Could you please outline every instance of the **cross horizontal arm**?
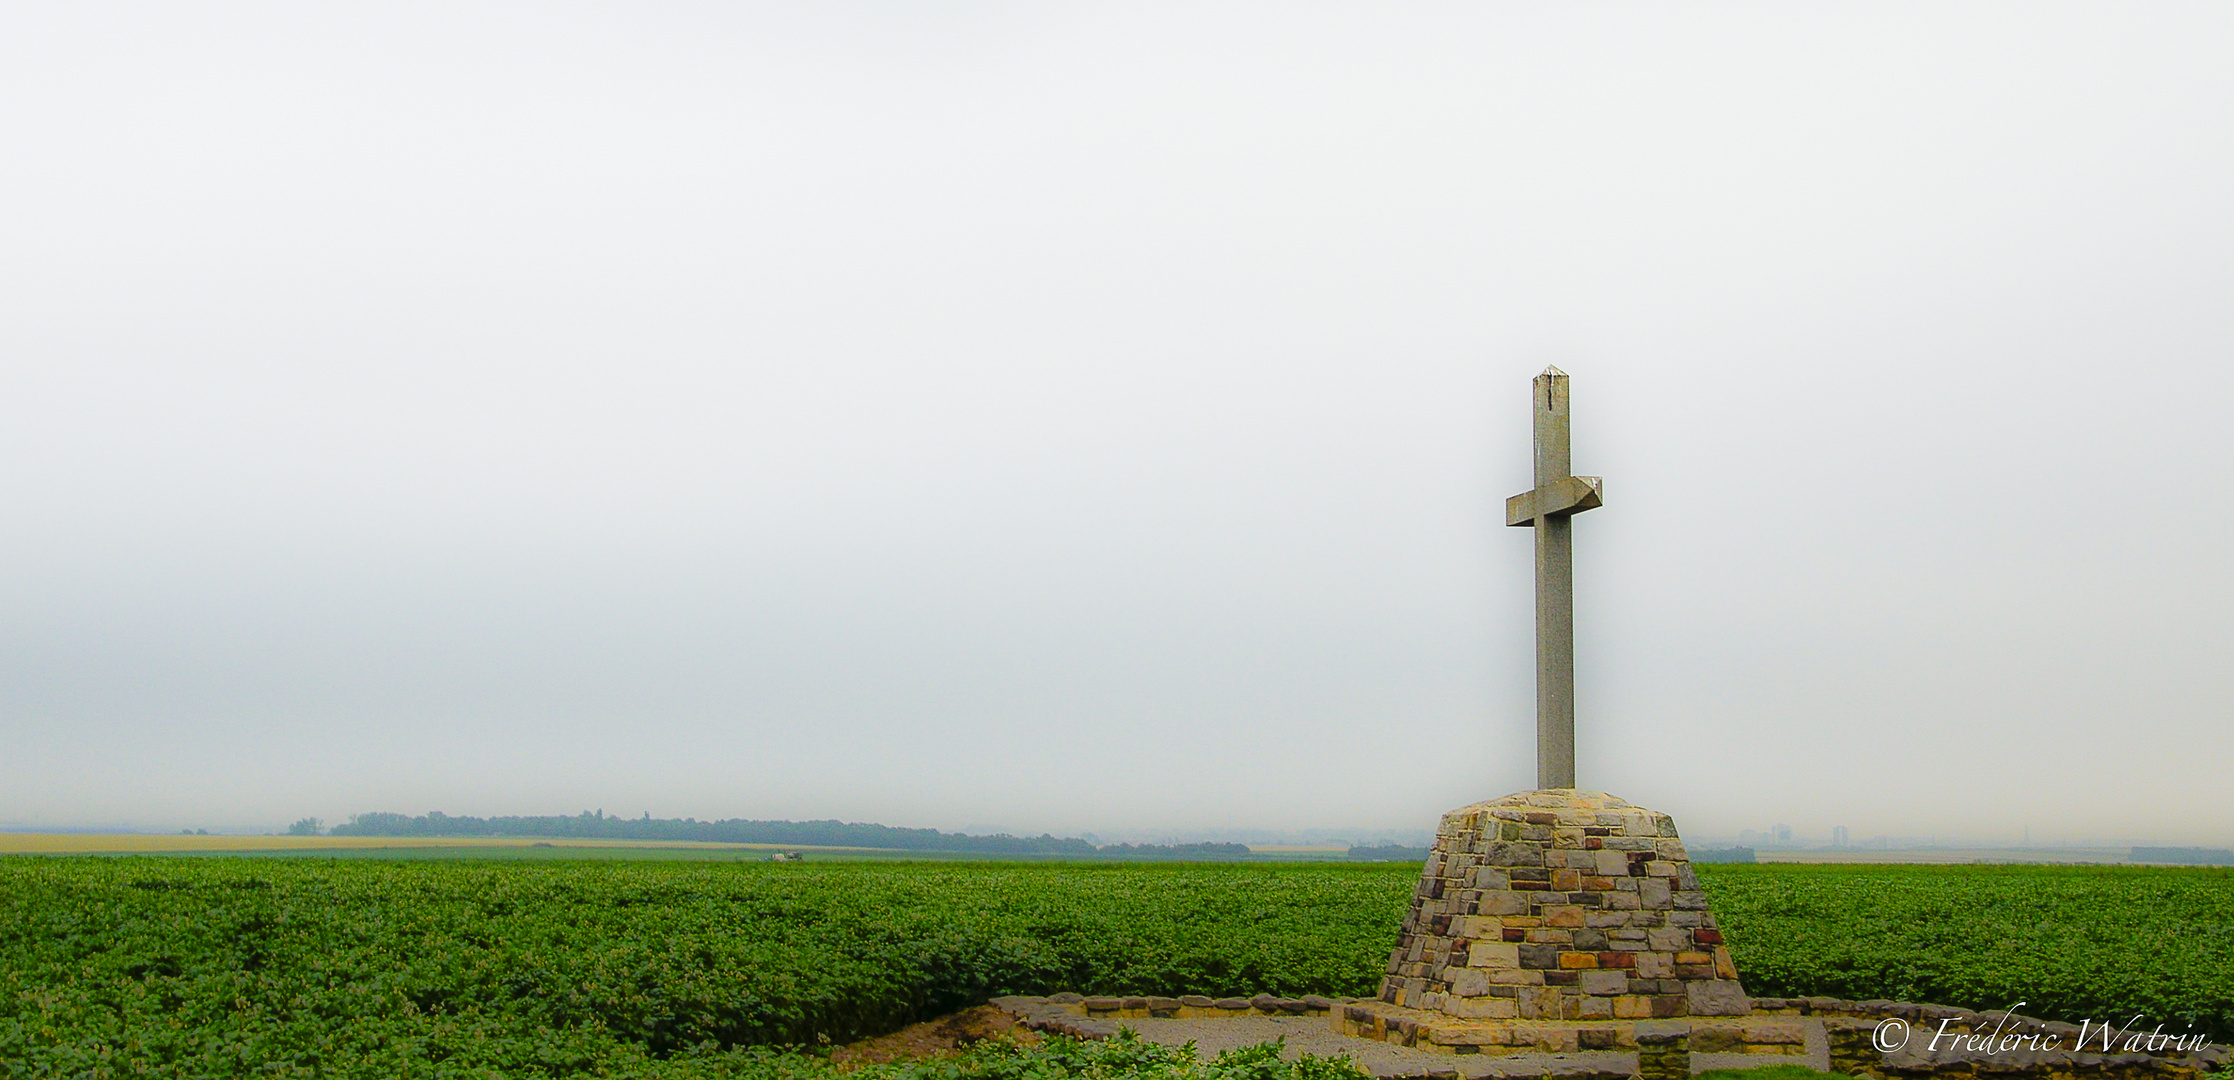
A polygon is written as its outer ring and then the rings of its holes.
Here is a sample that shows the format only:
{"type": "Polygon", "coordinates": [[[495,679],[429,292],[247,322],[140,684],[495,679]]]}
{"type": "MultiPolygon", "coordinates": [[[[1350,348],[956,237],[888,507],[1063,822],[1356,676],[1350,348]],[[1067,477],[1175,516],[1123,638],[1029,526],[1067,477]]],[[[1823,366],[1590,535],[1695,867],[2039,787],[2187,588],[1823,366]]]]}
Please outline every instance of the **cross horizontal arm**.
{"type": "Polygon", "coordinates": [[[1534,490],[1507,499],[1508,526],[1518,527],[1532,526],[1538,517],[1562,517],[1601,506],[1602,478],[1569,476],[1551,482],[1534,490]]]}

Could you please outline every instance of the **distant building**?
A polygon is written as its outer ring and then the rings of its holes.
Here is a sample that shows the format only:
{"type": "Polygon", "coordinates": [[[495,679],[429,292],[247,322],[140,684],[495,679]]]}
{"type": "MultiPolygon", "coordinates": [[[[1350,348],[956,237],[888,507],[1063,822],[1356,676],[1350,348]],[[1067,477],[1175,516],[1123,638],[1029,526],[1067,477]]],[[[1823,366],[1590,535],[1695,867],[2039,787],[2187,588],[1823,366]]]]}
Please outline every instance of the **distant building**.
{"type": "Polygon", "coordinates": [[[1833,827],[1832,834],[1832,847],[1845,849],[1850,843],[1850,836],[1848,827],[1842,825],[1833,827]]]}
{"type": "Polygon", "coordinates": [[[1775,840],[1779,843],[1790,843],[1793,839],[1793,829],[1787,824],[1778,823],[1775,827],[1774,832],[1775,840]]]}

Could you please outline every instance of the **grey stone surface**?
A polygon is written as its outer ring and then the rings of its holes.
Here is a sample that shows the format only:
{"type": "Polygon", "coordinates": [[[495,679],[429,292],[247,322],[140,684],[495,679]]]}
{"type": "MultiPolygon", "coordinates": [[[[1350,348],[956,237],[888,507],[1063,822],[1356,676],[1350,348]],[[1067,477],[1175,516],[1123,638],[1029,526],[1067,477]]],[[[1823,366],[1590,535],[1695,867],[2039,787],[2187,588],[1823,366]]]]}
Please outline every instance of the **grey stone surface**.
{"type": "Polygon", "coordinates": [[[1534,444],[1534,489],[1507,501],[1508,525],[1533,527],[1536,559],[1538,782],[1539,789],[1575,788],[1573,717],[1573,629],[1571,515],[1602,505],[1602,482],[1597,477],[1575,477],[1571,472],[1568,375],[1551,366],[1533,380],[1534,444]]]}

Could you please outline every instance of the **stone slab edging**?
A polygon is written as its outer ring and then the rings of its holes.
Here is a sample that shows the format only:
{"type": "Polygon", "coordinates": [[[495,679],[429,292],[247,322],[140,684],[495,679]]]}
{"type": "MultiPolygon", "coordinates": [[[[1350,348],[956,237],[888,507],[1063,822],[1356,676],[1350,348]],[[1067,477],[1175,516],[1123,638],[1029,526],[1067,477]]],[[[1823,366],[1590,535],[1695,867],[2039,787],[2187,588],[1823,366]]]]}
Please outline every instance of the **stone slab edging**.
{"type": "Polygon", "coordinates": [[[1313,995],[1290,999],[1261,993],[1250,998],[1213,998],[1191,995],[1174,998],[1153,996],[1088,996],[1067,992],[1044,997],[1005,997],[993,999],[991,1004],[1017,1017],[1020,1025],[1032,1030],[1070,1035],[1082,1038],[1106,1038],[1116,1035],[1123,1019],[1231,1019],[1252,1016],[1324,1016],[1353,999],[1334,999],[1313,995]]]}
{"type": "Polygon", "coordinates": [[[2174,1048],[2162,1037],[2157,1052],[2124,1049],[2136,1037],[2144,1047],[2153,1031],[2111,1031],[2108,1052],[2101,1052],[2103,1028],[2088,1026],[2086,1048],[2074,1049],[2080,1026],[2009,1014],[1882,1000],[1854,1001],[1826,997],[1753,999],[1753,1010],[1745,1015],[1630,1021],[1465,1021],[1367,999],[1285,998],[1264,994],[1246,998],[1061,995],[1002,998],[992,1001],[1028,1029],[1092,1039],[1114,1037],[1128,1019],[1199,1019],[1326,1016],[1336,1033],[1452,1058],[1454,1068],[1429,1067],[1401,1074],[1444,1080],[1465,1076],[1538,1077],[1555,1080],[1684,1080],[1698,1070],[1788,1063],[1879,1080],[1915,1080],[1935,1076],[2007,1076],[2012,1080],[2193,1080],[2228,1065],[2228,1047],[2174,1048]],[[1597,1051],[1634,1053],[1634,1071],[1614,1071],[1542,1058],[1597,1051]],[[1999,1041],[1993,1054],[1978,1051],[1979,1040],[2006,1035],[2057,1037],[2056,1050],[1999,1041]],[[1874,1042],[1880,1025],[1896,1019],[1907,1025],[1907,1039],[1897,1050],[1883,1051],[1874,1042]],[[1965,1036],[1961,1041],[1942,1037],[1940,1051],[1928,1049],[1934,1034],[1965,1036]]]}

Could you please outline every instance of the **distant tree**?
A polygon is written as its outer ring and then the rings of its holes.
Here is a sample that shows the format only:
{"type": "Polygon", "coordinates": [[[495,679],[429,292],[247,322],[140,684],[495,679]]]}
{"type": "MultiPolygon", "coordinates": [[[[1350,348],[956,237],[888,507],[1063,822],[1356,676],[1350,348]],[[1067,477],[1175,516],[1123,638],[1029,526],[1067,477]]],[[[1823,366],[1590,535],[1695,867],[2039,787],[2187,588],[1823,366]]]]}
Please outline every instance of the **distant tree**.
{"type": "Polygon", "coordinates": [[[294,836],[313,836],[320,835],[322,831],[322,824],[319,818],[313,817],[305,817],[290,825],[287,830],[287,835],[294,836]]]}

